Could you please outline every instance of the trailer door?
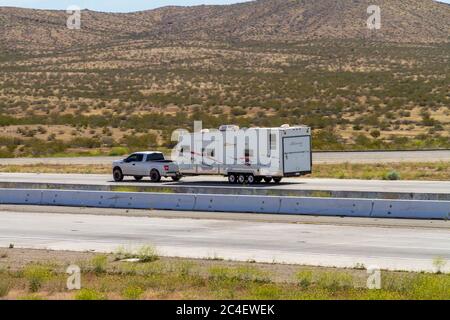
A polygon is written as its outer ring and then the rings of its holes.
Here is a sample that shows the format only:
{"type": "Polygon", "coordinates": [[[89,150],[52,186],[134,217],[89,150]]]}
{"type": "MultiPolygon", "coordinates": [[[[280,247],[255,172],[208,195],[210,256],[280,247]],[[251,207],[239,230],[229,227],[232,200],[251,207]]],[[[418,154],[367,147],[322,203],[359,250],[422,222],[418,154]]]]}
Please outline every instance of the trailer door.
{"type": "Polygon", "coordinates": [[[292,174],[306,172],[311,172],[311,136],[298,136],[294,137],[283,137],[283,170],[284,174],[292,174]]]}

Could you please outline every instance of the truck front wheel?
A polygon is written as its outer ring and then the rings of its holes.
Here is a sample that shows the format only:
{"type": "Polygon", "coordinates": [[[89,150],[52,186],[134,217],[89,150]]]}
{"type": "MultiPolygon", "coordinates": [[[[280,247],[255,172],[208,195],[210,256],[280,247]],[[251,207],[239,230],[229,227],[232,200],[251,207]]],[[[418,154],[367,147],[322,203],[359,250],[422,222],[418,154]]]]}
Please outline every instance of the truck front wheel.
{"type": "Polygon", "coordinates": [[[161,180],[161,176],[159,172],[157,172],[159,171],[154,169],[152,170],[151,170],[150,174],[150,178],[152,182],[160,182],[161,180]]]}
{"type": "Polygon", "coordinates": [[[123,181],[124,176],[120,168],[115,168],[113,171],[113,177],[116,182],[120,182],[123,181]]]}

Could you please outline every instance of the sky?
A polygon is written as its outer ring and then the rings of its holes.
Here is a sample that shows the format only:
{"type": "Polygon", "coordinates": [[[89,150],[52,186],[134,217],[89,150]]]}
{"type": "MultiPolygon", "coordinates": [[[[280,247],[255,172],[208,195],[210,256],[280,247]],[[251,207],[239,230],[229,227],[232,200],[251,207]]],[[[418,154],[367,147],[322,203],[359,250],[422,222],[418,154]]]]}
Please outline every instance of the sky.
{"type": "MultiPolygon", "coordinates": [[[[109,12],[128,12],[146,10],[169,5],[179,5],[183,6],[205,4],[227,4],[240,2],[244,2],[246,0],[124,0],[45,0],[0,0],[0,6],[9,6],[42,9],[55,9],[66,10],[70,5],[75,5],[83,9],[87,8],[91,10],[109,12]]],[[[450,3],[450,0],[440,0],[443,2],[450,3]]]]}
{"type": "Polygon", "coordinates": [[[240,2],[244,2],[246,0],[124,0],[45,0],[0,0],[0,6],[8,6],[41,9],[55,9],[66,10],[70,5],[75,5],[85,10],[85,8],[96,11],[111,12],[131,12],[152,9],[164,6],[172,5],[187,6],[205,4],[227,4],[240,2]]]}

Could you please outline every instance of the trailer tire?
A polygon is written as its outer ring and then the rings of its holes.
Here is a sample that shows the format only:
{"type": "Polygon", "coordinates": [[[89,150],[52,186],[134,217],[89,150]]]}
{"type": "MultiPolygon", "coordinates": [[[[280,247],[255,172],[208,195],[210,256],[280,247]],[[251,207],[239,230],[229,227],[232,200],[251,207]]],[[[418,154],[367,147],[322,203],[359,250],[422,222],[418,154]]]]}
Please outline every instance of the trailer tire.
{"type": "Polygon", "coordinates": [[[114,168],[113,173],[113,175],[114,181],[119,182],[123,181],[124,177],[124,176],[121,169],[119,168],[114,168]]]}
{"type": "Polygon", "coordinates": [[[281,182],[282,178],[283,177],[277,177],[273,178],[273,179],[276,184],[279,184],[281,182]]]}
{"type": "Polygon", "coordinates": [[[245,184],[246,180],[246,176],[243,174],[239,174],[237,178],[238,185],[239,184],[245,184]]]}
{"type": "Polygon", "coordinates": [[[255,183],[259,184],[260,183],[262,182],[263,178],[263,177],[258,176],[260,177],[255,177],[255,183]]]}
{"type": "Polygon", "coordinates": [[[270,183],[272,181],[272,177],[264,177],[265,184],[266,183],[270,183]]]}
{"type": "Polygon", "coordinates": [[[143,178],[143,176],[134,176],[134,179],[137,181],[141,181],[143,178]]]}
{"type": "Polygon", "coordinates": [[[158,170],[154,169],[152,170],[151,170],[150,174],[150,178],[152,182],[160,182],[161,180],[161,176],[158,170]]]}
{"type": "Polygon", "coordinates": [[[182,177],[183,176],[175,176],[171,178],[173,179],[172,180],[176,182],[180,181],[182,177]]]}
{"type": "Polygon", "coordinates": [[[235,174],[230,174],[229,173],[228,178],[229,183],[234,184],[237,182],[237,178],[235,174]]]}
{"type": "Polygon", "coordinates": [[[256,179],[254,175],[252,174],[251,174],[247,176],[247,180],[248,184],[254,184],[256,183],[256,179]]]}

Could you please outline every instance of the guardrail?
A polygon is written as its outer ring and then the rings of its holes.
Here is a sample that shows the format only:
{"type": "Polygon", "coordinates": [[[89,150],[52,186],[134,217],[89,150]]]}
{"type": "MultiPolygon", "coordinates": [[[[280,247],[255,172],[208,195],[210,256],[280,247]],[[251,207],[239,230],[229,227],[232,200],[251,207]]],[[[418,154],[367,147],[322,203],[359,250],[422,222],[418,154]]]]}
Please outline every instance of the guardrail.
{"type": "Polygon", "coordinates": [[[113,208],[146,209],[191,211],[228,212],[263,213],[280,214],[366,217],[393,218],[431,219],[443,219],[448,220],[450,216],[450,201],[397,200],[375,199],[323,198],[269,196],[202,194],[176,194],[91,191],[59,190],[13,189],[0,189],[0,204],[31,205],[67,206],[86,207],[113,208]]]}

